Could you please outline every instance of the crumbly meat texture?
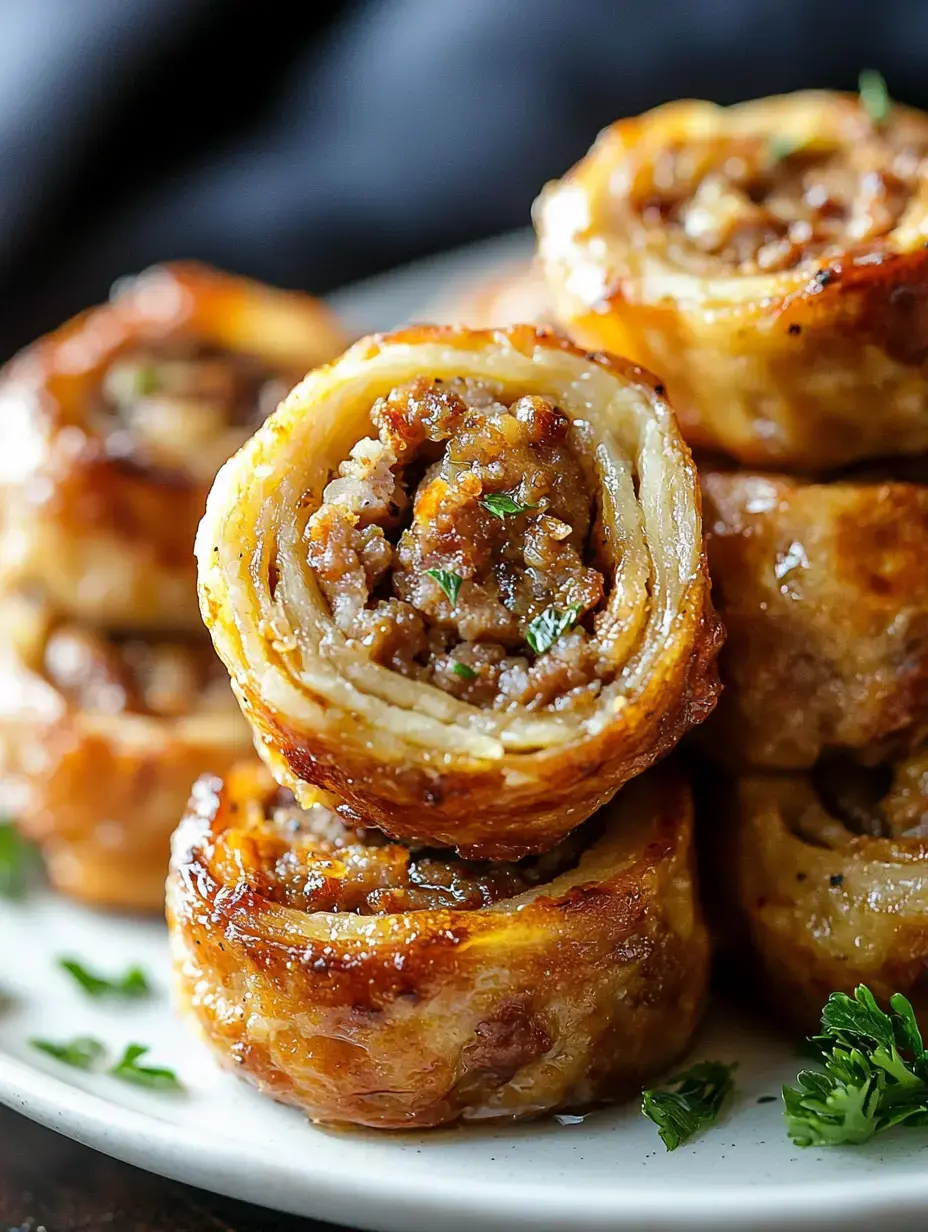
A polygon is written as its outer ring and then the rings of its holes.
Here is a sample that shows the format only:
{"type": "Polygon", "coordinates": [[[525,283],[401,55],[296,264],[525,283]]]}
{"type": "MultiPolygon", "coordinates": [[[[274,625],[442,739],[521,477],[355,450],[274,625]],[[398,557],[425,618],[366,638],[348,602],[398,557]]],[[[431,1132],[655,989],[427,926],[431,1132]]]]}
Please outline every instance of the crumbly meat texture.
{"type": "Polygon", "coordinates": [[[371,411],[377,437],[360,440],[327,488],[307,527],[308,560],[329,604],[337,628],[377,662],[480,706],[575,707],[592,702],[611,671],[596,638],[597,615],[604,603],[605,585],[592,544],[595,527],[590,479],[571,436],[570,419],[548,398],[526,395],[507,405],[492,388],[467,381],[440,382],[421,378],[378,401],[371,411]]]}
{"type": "Polygon", "coordinates": [[[545,883],[575,866],[593,831],[588,826],[568,837],[551,852],[508,863],[466,860],[449,851],[409,847],[391,842],[378,831],[350,829],[322,802],[304,810],[298,806],[289,792],[281,788],[264,802],[263,816],[252,818],[246,839],[236,836],[235,843],[248,842],[245,863],[264,897],[301,911],[379,915],[443,909],[477,910],[545,883]]]}
{"type": "Polygon", "coordinates": [[[52,630],[44,646],[44,675],[75,708],[89,713],[104,714],[136,713],[166,718],[185,716],[196,710],[227,709],[229,702],[227,676],[209,645],[199,638],[170,642],[157,642],[109,637],[82,625],[64,623],[52,630]]]}
{"type": "Polygon", "coordinates": [[[822,262],[858,244],[873,246],[894,230],[924,177],[928,145],[923,128],[897,109],[885,125],[873,124],[861,109],[859,139],[839,147],[818,139],[799,146],[768,135],[687,142],[664,150],[636,187],[632,197],[646,227],[653,227],[660,243],[669,245],[674,262],[702,276],[723,270],[744,275],[779,272],[809,261],[822,262]]]}
{"type": "Polygon", "coordinates": [[[94,416],[110,454],[144,467],[182,474],[210,483],[219,467],[278,404],[301,373],[270,371],[262,361],[246,354],[230,352],[189,339],[177,338],[156,347],[140,347],[120,354],[104,374],[94,416]]]}

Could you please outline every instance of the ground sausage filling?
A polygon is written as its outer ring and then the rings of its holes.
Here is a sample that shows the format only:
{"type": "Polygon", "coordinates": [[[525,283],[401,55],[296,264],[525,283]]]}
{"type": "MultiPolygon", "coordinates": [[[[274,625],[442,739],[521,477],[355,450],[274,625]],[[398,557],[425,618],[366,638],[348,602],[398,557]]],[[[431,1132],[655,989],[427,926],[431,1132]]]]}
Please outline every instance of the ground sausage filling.
{"type": "Polygon", "coordinates": [[[301,911],[378,915],[442,909],[477,910],[551,881],[554,877],[574,867],[590,838],[589,823],[550,852],[509,863],[466,860],[449,851],[407,847],[390,841],[378,831],[348,829],[336,814],[320,803],[302,810],[287,791],[281,788],[242,825],[218,837],[216,857],[233,859],[237,869],[245,868],[253,887],[267,899],[301,911]]]}
{"type": "Polygon", "coordinates": [[[159,347],[133,349],[120,355],[105,372],[95,413],[96,426],[105,439],[108,453],[148,469],[175,472],[205,483],[211,482],[217,470],[275,408],[302,373],[273,373],[257,358],[202,344],[194,340],[176,339],[159,347]]]}
{"type": "Polygon", "coordinates": [[[830,820],[824,823],[820,819],[805,823],[801,819],[798,829],[804,836],[817,844],[834,847],[844,846],[852,835],[883,838],[928,837],[928,753],[920,751],[895,764],[861,765],[849,757],[836,755],[822,759],[812,772],[813,785],[830,820]]]}
{"type": "Polygon", "coordinates": [[[488,384],[420,378],[375,403],[371,417],[378,436],[361,439],[325,490],[322,504],[307,523],[308,561],[330,607],[336,627],[373,660],[418,681],[429,682],[465,701],[484,707],[574,708],[590,704],[616,669],[602,651],[597,634],[605,598],[602,545],[589,470],[567,416],[550,399],[526,395],[508,404],[488,384]]]}
{"type": "Polygon", "coordinates": [[[208,643],[201,639],[153,643],[138,639],[109,637],[77,624],[60,624],[50,634],[45,644],[43,669],[46,678],[75,708],[94,714],[135,713],[165,718],[182,717],[196,711],[227,710],[232,702],[227,674],[208,643]]]}
{"type": "Polygon", "coordinates": [[[806,260],[821,264],[857,245],[876,246],[895,229],[924,179],[928,154],[928,132],[897,109],[884,124],[876,125],[862,109],[858,139],[837,145],[818,137],[801,146],[777,135],[695,140],[665,149],[650,167],[642,168],[632,188],[632,202],[653,240],[678,265],[701,276],[735,273],[745,275],[772,273],[792,269],[806,260]]]}

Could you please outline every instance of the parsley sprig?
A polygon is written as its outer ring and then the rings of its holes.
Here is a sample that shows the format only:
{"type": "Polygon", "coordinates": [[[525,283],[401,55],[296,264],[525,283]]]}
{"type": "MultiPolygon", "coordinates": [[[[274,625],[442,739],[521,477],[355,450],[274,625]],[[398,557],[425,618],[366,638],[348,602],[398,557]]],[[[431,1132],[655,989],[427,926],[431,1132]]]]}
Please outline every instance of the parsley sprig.
{"type": "Polygon", "coordinates": [[[122,975],[112,978],[105,977],[91,971],[75,958],[60,958],[57,965],[70,975],[81,988],[90,996],[95,998],[112,997],[135,999],[148,996],[151,992],[151,987],[143,970],[137,966],[130,967],[122,975]]]}
{"type": "Polygon", "coordinates": [[[911,1004],[901,993],[891,996],[889,1015],[880,1009],[868,987],[860,985],[851,997],[844,993],[832,993],[822,1012],[822,1032],[812,1040],[821,1051],[822,1070],[801,1070],[795,1087],[783,1087],[784,1112],[789,1136],[797,1146],[824,1146],[862,1143],[896,1124],[928,1125],[928,1058],[911,1004]]]}
{"type": "Polygon", "coordinates": [[[133,1084],[161,1090],[179,1090],[182,1086],[173,1070],[165,1067],[145,1066],[138,1063],[141,1058],[150,1051],[149,1047],[135,1043],[129,1043],[122,1056],[107,1072],[112,1076],[133,1084]]]}
{"type": "Polygon", "coordinates": [[[95,1066],[105,1054],[105,1048],[101,1042],[91,1037],[77,1036],[70,1040],[61,1042],[40,1038],[30,1040],[31,1046],[72,1067],[86,1070],[95,1066]]]}
{"type": "Polygon", "coordinates": [[[671,1080],[664,1089],[645,1090],[642,1095],[642,1113],[658,1126],[660,1136],[668,1151],[673,1151],[703,1130],[716,1122],[726,1101],[734,1090],[733,1073],[735,1066],[715,1061],[701,1061],[671,1080]]]}
{"type": "Polygon", "coordinates": [[[558,609],[552,605],[547,607],[529,623],[526,632],[526,640],[537,655],[546,652],[558,639],[563,633],[573,628],[577,622],[581,609],[581,605],[573,604],[564,609],[558,609]]]}

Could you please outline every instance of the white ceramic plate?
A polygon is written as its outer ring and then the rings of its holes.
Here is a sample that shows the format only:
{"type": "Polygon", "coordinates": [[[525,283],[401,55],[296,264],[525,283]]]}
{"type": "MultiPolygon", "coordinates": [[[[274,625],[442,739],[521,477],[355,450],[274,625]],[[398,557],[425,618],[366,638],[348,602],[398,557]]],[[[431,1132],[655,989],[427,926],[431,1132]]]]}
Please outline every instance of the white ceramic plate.
{"type": "MultiPolygon", "coordinates": [[[[423,1135],[331,1132],[312,1127],[295,1111],[272,1104],[214,1066],[204,1047],[173,1020],[167,997],[168,976],[163,925],[95,914],[41,893],[20,904],[0,903],[0,1100],[71,1137],[151,1171],[285,1211],[384,1232],[496,1232],[614,1232],[617,1228],[774,1230],[788,1226],[856,1232],[873,1226],[923,1229],[928,1198],[924,1132],[902,1130],[868,1147],[820,1152],[795,1150],[785,1136],[779,1102],[757,1103],[795,1075],[799,1063],[791,1043],[750,1030],[721,1011],[702,1033],[694,1055],[739,1062],[739,1095],[728,1117],[698,1142],[668,1155],[651,1124],[632,1106],[595,1113],[581,1123],[450,1130],[423,1135]],[[151,1045],[151,1061],[176,1067],[185,1087],[183,1095],[153,1093],[64,1066],[29,1046],[31,1036],[63,1039],[76,1034],[96,1035],[117,1053],[128,1041],[151,1045]],[[130,963],[143,963],[157,984],[156,997],[144,1003],[102,1006],[86,998],[54,964],[61,954],[77,955],[93,967],[116,972],[130,963]]],[[[528,250],[524,235],[478,247],[348,290],[334,299],[359,332],[441,311],[448,279],[469,281],[476,272],[528,250]]]]}

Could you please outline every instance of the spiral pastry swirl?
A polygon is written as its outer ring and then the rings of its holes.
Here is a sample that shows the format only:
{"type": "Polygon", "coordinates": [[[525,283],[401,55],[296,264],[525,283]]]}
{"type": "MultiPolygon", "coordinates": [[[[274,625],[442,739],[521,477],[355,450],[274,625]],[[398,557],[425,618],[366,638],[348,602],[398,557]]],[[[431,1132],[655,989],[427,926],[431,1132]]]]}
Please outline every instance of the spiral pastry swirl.
{"type": "Polygon", "coordinates": [[[921,744],[928,724],[928,486],[855,475],[834,483],[811,483],[779,476],[706,470],[701,474],[713,595],[728,631],[721,661],[725,687],[719,707],[701,734],[705,750],[737,771],[809,769],[827,753],[840,750],[866,764],[902,754],[921,744]]]}
{"type": "Polygon", "coordinates": [[[46,605],[9,597],[0,606],[0,797],[4,813],[15,818],[24,833],[39,844],[50,880],[58,891],[96,905],[149,912],[162,911],[170,835],[185,807],[192,782],[207,769],[221,774],[251,750],[250,734],[207,638],[202,634],[152,640],[103,632],[57,616],[46,605]]]}
{"type": "Polygon", "coordinates": [[[849,993],[863,982],[884,1002],[897,990],[909,997],[919,1015],[928,1012],[925,972],[928,959],[928,756],[920,749],[898,763],[867,769],[839,759],[822,763],[812,775],[754,776],[738,781],[727,823],[713,832],[718,883],[713,886],[713,900],[723,905],[723,940],[739,956],[777,1010],[802,1031],[815,1030],[824,1001],[835,989],[849,993]]]}
{"type": "Polygon", "coordinates": [[[513,859],[552,847],[705,716],[715,700],[718,625],[710,604],[695,473],[666,401],[646,373],[609,357],[586,355],[555,334],[519,326],[492,332],[424,326],[361,341],[334,364],[310,375],[217,477],[197,539],[202,613],[274,777],[306,804],[318,786],[337,797],[341,813],[405,841],[422,842],[485,858],[513,859]]]}
{"type": "Polygon", "coordinates": [[[805,92],[726,107],[695,101],[676,102],[610,126],[570,174],[546,188],[536,205],[535,220],[555,317],[581,344],[622,353],[664,375],[689,443],[725,452],[746,464],[820,470],[875,455],[921,453],[928,445],[928,117],[900,105],[875,118],[856,97],[822,92],[805,92]]]}
{"type": "Polygon", "coordinates": [[[509,865],[467,861],[446,851],[403,848],[374,833],[346,831],[322,794],[304,811],[258,762],[232,770],[225,782],[206,777],[197,785],[188,815],[175,835],[168,887],[168,916],[179,998],[221,1060],[271,1096],[300,1107],[314,1120],[387,1128],[428,1127],[465,1119],[526,1117],[629,1095],[683,1051],[697,1023],[706,991],[708,948],[693,881],[691,805],[687,786],[672,772],[658,771],[635,781],[596,817],[547,854],[509,865]]]}
{"type": "Polygon", "coordinates": [[[337,354],[346,341],[325,307],[306,296],[278,291],[189,263],[158,267],[116,285],[110,302],[81,314],[12,359],[0,376],[0,589],[36,591],[71,618],[122,630],[194,630],[199,627],[191,546],[214,473],[307,369],[337,354]]]}

